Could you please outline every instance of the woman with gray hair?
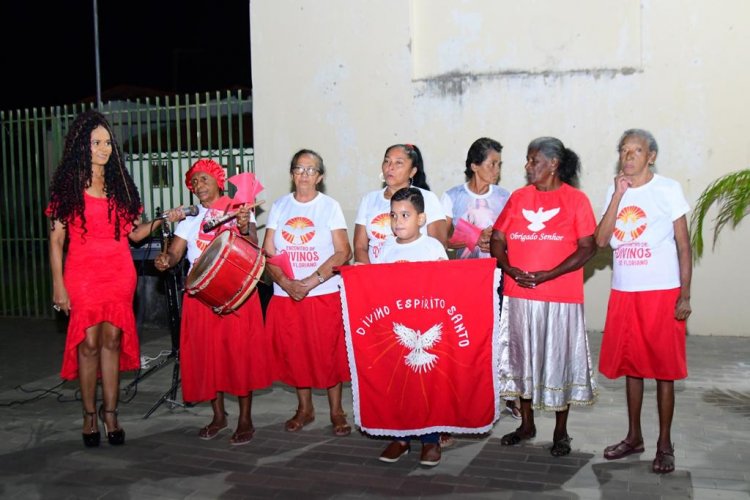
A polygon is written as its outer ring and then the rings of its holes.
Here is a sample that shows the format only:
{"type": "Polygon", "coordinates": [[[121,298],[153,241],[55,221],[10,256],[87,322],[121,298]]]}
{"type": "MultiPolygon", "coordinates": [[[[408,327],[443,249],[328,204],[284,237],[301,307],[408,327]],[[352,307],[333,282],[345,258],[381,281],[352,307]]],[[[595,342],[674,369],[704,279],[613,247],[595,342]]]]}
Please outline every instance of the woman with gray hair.
{"type": "Polygon", "coordinates": [[[619,168],[613,184],[609,187],[602,218],[595,232],[596,244],[601,247],[609,245],[614,249],[612,286],[602,342],[599,369],[609,379],[625,375],[628,413],[628,434],[622,441],[604,449],[604,459],[613,460],[645,451],[640,419],[645,378],[656,378],[659,434],[652,470],[657,473],[668,473],[674,470],[674,452],[671,440],[671,426],[674,409],[674,381],[687,377],[685,336],[687,319],[690,314],[691,252],[686,214],[690,210],[679,183],[651,171],[659,149],[652,134],[642,129],[631,129],[624,132],[619,141],[619,168]]]}
{"type": "Polygon", "coordinates": [[[595,400],[595,388],[583,309],[583,266],[596,252],[593,234],[596,224],[591,204],[585,194],[576,188],[580,163],[577,155],[556,138],[542,137],[530,142],[527,151],[526,173],[528,185],[513,192],[493,228],[490,244],[491,253],[505,274],[503,298],[501,309],[501,328],[500,392],[502,397],[520,397],[522,422],[518,429],[502,437],[501,445],[515,445],[536,435],[533,408],[557,412],[551,454],[556,457],[569,454],[571,439],[567,432],[567,421],[570,404],[589,405],[595,400]]]}

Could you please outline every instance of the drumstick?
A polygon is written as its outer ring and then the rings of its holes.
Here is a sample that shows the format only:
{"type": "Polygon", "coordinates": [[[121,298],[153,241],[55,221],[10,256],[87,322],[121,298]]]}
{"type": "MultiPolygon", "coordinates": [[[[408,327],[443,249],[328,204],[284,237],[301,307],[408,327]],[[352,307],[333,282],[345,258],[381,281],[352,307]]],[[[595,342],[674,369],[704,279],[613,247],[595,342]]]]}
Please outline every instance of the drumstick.
{"type": "Polygon", "coordinates": [[[163,222],[161,226],[161,233],[162,239],[161,250],[160,254],[165,255],[168,253],[168,246],[170,238],[170,231],[168,226],[166,222],[163,222]]]}
{"type": "Polygon", "coordinates": [[[162,248],[160,253],[164,255],[168,253],[169,235],[168,233],[164,232],[162,234],[162,248]]]}
{"type": "MultiPolygon", "coordinates": [[[[235,211],[224,215],[215,219],[210,220],[203,224],[202,228],[204,233],[208,232],[220,225],[225,223],[230,220],[234,218],[239,214],[235,211]]],[[[264,203],[264,200],[260,200],[250,205],[250,208],[254,208],[264,203]]]]}
{"type": "MultiPolygon", "coordinates": [[[[155,267],[159,269],[156,264],[159,257],[168,255],[168,247],[170,239],[170,234],[166,222],[161,225],[161,235],[162,239],[161,246],[161,250],[158,256],[155,257],[153,262],[155,267]]],[[[167,262],[170,260],[167,256],[167,262]]],[[[162,271],[166,270],[166,267],[164,270],[160,270],[162,271]]]]}

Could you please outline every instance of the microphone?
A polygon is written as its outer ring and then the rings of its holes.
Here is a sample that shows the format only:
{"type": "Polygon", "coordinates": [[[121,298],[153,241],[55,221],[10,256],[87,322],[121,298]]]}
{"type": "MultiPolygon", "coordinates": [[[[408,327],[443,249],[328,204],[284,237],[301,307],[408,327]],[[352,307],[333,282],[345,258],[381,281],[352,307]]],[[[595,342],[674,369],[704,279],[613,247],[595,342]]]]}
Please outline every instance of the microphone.
{"type": "MultiPolygon", "coordinates": [[[[185,216],[185,217],[190,216],[197,216],[199,213],[199,208],[195,205],[190,205],[192,206],[187,206],[180,209],[185,216]]],[[[168,211],[164,211],[162,214],[157,217],[157,219],[167,219],[169,216],[168,211]]]]}
{"type": "Polygon", "coordinates": [[[211,219],[204,223],[202,227],[204,233],[206,233],[238,216],[238,212],[231,212],[217,218],[211,219]]]}

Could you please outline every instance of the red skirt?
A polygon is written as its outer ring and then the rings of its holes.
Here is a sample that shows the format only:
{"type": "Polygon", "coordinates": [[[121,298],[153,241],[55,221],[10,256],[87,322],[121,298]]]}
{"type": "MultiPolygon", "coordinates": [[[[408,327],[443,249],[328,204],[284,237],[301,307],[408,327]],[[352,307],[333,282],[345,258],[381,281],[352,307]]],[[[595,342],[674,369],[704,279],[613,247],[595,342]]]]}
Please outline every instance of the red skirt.
{"type": "MultiPolygon", "coordinates": [[[[107,322],[121,330],[119,366],[120,371],[136,370],[140,368],[139,343],[132,303],[111,302],[92,307],[86,307],[76,304],[71,310],[61,372],[61,378],[72,381],[78,377],[78,346],[86,337],[86,330],[101,323],[107,322]]],[[[97,369],[97,377],[101,377],[101,373],[97,369]]],[[[71,297],[71,302],[75,303],[71,297]]]]}
{"type": "Polygon", "coordinates": [[[185,295],[183,299],[180,339],[180,358],[183,398],[187,402],[199,402],[215,399],[218,392],[225,392],[238,396],[247,396],[251,391],[267,387],[272,383],[271,368],[271,342],[263,326],[262,313],[256,290],[236,312],[219,316],[197,299],[185,295]]]}
{"type": "Polygon", "coordinates": [[[624,375],[634,377],[664,380],[679,380],[687,377],[686,347],[686,321],[675,320],[674,313],[680,290],[676,289],[634,292],[611,291],[600,354],[599,371],[608,378],[616,378],[624,375]]]}
{"type": "Polygon", "coordinates": [[[341,382],[350,380],[350,376],[345,344],[341,301],[338,293],[307,297],[298,302],[288,297],[275,295],[271,298],[266,315],[266,329],[273,338],[274,352],[274,370],[275,378],[294,387],[329,388],[341,382]]]}

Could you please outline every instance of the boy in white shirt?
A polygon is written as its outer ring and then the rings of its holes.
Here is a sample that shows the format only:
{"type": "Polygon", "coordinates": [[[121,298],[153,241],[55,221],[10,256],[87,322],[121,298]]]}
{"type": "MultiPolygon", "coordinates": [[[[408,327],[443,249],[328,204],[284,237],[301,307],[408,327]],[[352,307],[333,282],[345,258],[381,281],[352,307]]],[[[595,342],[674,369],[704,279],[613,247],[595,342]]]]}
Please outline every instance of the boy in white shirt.
{"type": "MultiPolygon", "coordinates": [[[[447,255],[445,249],[438,239],[420,233],[420,229],[426,222],[426,215],[424,209],[424,197],[417,187],[401,188],[391,198],[390,224],[395,237],[387,239],[377,259],[377,263],[411,262],[422,261],[447,260],[447,255]]],[[[422,444],[422,450],[420,458],[420,464],[426,466],[435,466],[439,464],[441,458],[440,437],[439,433],[430,433],[418,436],[422,444]]],[[[410,451],[410,438],[394,439],[379,457],[381,461],[391,463],[395,462],[410,451]]]]}
{"type": "Polygon", "coordinates": [[[387,239],[376,261],[378,263],[410,262],[423,261],[447,260],[447,255],[445,249],[439,240],[424,234],[420,233],[420,228],[426,224],[426,215],[424,209],[424,197],[417,187],[401,188],[391,198],[390,224],[395,237],[387,239]]]}

